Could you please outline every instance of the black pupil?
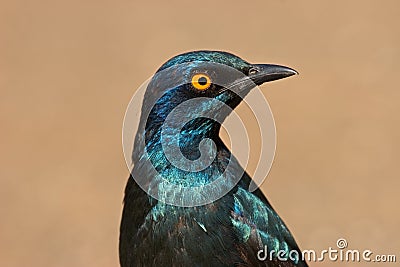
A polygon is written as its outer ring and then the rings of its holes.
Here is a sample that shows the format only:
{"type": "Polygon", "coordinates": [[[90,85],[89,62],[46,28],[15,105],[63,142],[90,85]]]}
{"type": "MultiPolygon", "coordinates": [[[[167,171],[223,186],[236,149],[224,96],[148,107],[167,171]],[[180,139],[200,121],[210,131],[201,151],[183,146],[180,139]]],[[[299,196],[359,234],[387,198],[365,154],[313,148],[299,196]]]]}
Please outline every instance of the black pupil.
{"type": "Polygon", "coordinates": [[[207,79],[205,77],[201,77],[198,79],[198,83],[203,86],[207,84],[207,79]]]}

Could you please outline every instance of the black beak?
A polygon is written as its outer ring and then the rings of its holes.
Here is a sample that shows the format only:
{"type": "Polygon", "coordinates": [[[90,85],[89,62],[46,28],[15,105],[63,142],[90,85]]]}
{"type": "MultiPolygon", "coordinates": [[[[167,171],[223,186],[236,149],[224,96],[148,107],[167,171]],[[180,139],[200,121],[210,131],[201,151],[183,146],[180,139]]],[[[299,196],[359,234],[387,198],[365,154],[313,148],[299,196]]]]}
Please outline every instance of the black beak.
{"type": "Polygon", "coordinates": [[[277,80],[288,77],[293,75],[297,75],[298,73],[297,71],[288,67],[278,65],[266,64],[254,64],[250,69],[248,75],[248,76],[255,84],[260,85],[266,82],[277,80]]]}

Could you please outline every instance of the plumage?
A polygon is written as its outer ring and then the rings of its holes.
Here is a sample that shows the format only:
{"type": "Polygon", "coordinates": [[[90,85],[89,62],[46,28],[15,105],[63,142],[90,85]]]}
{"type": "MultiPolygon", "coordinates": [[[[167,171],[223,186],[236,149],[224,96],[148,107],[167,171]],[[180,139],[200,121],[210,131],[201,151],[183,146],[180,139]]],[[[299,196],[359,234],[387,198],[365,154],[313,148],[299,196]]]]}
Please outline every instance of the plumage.
{"type": "MultiPolygon", "coordinates": [[[[197,117],[185,125],[180,131],[178,135],[174,134],[174,121],[178,126],[179,122],[172,119],[172,124],[162,129],[168,115],[179,105],[186,101],[202,97],[217,99],[233,109],[237,106],[245,95],[257,84],[290,76],[296,73],[294,70],[280,66],[251,64],[230,53],[214,51],[196,51],[176,56],[160,67],[148,86],[143,100],[142,113],[132,157],[134,165],[125,190],[124,205],[120,230],[120,262],[122,267],[145,266],[308,266],[300,259],[280,261],[275,257],[271,260],[261,261],[257,258],[257,252],[266,246],[270,249],[287,251],[294,250],[301,253],[294,239],[281,219],[271,206],[262,192],[258,189],[252,193],[247,190],[252,180],[219,137],[221,124],[209,118],[197,117]],[[195,188],[213,182],[224,172],[226,177],[224,184],[232,189],[220,199],[204,205],[189,207],[167,204],[162,199],[177,193],[166,186],[155,183],[159,177],[152,172],[151,167],[170,184],[194,188],[191,195],[176,195],[177,201],[207,197],[195,188]],[[188,160],[197,160],[201,155],[199,144],[206,138],[213,140],[215,146],[207,146],[208,152],[216,154],[209,166],[199,171],[190,171],[177,168],[168,159],[163,151],[162,142],[178,142],[182,153],[188,160]],[[195,73],[207,73],[213,82],[207,90],[195,90],[190,82],[195,73]],[[226,88],[233,84],[237,84],[240,78],[240,96],[226,88]],[[149,192],[145,192],[137,183],[138,179],[147,182],[149,192]],[[242,174],[238,184],[229,179],[237,174],[242,174]],[[157,200],[149,195],[150,190],[156,190],[158,195],[157,200]],[[243,76],[239,78],[230,69],[234,69],[243,76]],[[227,172],[227,166],[230,162],[233,167],[227,172]],[[204,63],[216,63],[216,67],[204,63]],[[205,69],[205,65],[215,69],[205,69]]],[[[203,109],[222,121],[230,114],[231,110],[211,105],[205,105],[186,111],[190,114],[201,114],[203,109]]]]}

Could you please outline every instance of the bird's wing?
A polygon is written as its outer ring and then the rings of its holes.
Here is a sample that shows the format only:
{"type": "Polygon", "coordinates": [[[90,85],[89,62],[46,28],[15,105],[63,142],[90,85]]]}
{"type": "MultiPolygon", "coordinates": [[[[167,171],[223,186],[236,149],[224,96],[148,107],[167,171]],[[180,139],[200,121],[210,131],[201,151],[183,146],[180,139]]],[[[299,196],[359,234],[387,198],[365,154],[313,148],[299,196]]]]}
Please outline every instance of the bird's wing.
{"type": "Polygon", "coordinates": [[[301,261],[301,253],[293,237],[280,217],[274,210],[260,190],[251,193],[239,186],[234,196],[234,206],[232,212],[232,222],[239,239],[243,244],[243,254],[247,257],[254,257],[247,260],[256,262],[260,265],[260,259],[254,258],[259,250],[263,248],[263,252],[259,255],[262,257],[267,256],[266,262],[269,262],[269,255],[273,249],[275,252],[284,251],[288,257],[291,250],[292,258],[298,258],[294,261],[278,261],[275,256],[267,266],[307,266],[307,263],[301,261]],[[245,251],[250,249],[254,251],[248,255],[245,251]]]}

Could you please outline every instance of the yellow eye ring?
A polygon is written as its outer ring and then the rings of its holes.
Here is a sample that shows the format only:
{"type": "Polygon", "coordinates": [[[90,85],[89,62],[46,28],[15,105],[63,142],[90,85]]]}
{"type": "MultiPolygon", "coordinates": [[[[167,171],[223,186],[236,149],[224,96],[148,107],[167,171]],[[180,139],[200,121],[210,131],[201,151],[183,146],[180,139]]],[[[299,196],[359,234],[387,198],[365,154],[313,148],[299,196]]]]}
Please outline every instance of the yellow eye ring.
{"type": "Polygon", "coordinates": [[[211,80],[209,76],[205,74],[195,74],[192,78],[191,82],[193,87],[197,89],[202,91],[208,89],[211,85],[211,80]]]}

